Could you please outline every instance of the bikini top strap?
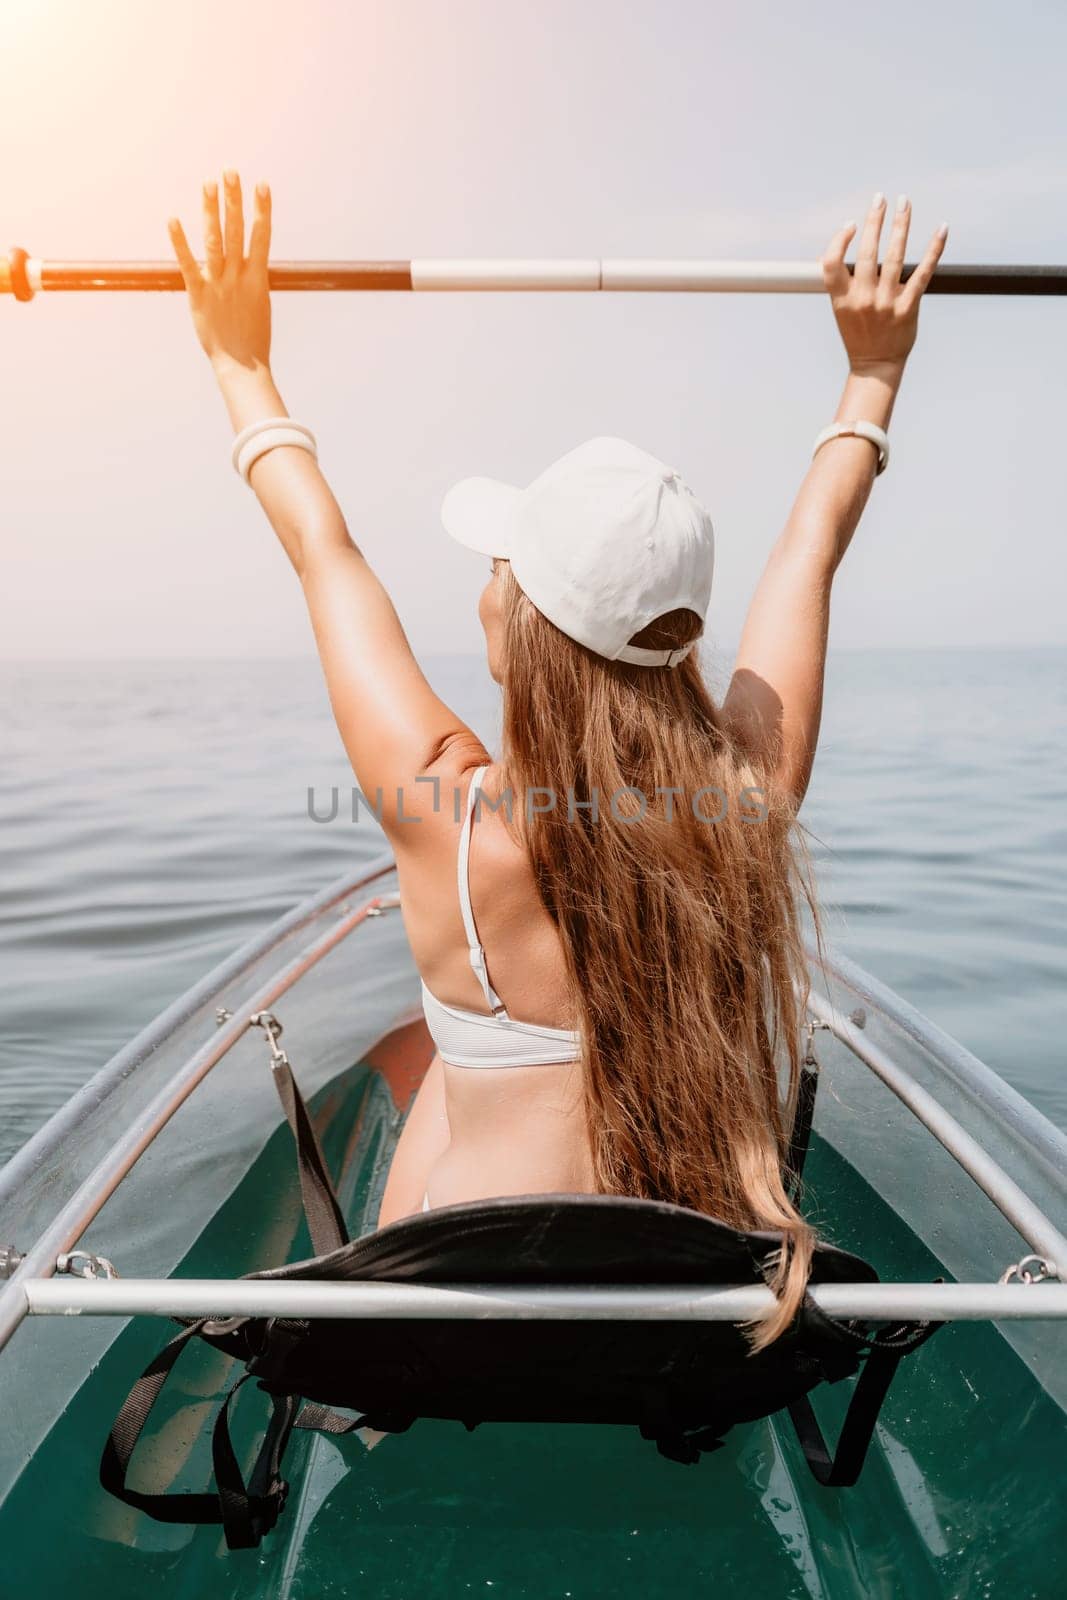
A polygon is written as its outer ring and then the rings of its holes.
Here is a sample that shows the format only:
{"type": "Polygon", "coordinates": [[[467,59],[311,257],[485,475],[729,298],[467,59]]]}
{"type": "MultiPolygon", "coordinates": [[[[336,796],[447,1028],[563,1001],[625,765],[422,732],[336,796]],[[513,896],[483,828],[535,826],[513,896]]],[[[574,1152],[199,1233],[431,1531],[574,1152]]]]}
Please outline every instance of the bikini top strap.
{"type": "Polygon", "coordinates": [[[494,1016],[507,1018],[506,1008],[494,991],[488,977],[484,950],[478,938],[471,902],[469,880],[469,856],[474,807],[487,766],[483,766],[474,773],[469,787],[467,807],[460,835],[457,864],[459,899],[468,946],[471,966],[494,1016]]]}

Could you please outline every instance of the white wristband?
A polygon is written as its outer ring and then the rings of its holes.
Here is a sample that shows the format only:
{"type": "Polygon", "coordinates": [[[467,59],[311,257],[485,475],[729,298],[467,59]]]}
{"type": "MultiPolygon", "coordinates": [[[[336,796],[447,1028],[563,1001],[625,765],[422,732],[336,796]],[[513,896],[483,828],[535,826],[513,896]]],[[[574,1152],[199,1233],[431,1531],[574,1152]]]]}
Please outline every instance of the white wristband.
{"type": "Polygon", "coordinates": [[[293,446],[306,450],[317,459],[316,443],[302,431],[291,428],[278,427],[264,430],[244,445],[238,458],[237,469],[247,485],[251,468],[262,455],[279,446],[293,446]]]}
{"type": "Polygon", "coordinates": [[[823,429],[816,438],[812,453],[813,459],[824,444],[835,438],[852,436],[867,440],[875,446],[878,452],[878,465],[876,471],[876,476],[884,472],[888,464],[890,451],[888,436],[884,429],[868,421],[856,420],[845,422],[836,422],[823,429]]]}
{"type": "Polygon", "coordinates": [[[317,445],[313,433],[306,426],[287,417],[271,417],[250,424],[234,438],[231,454],[232,463],[247,485],[251,467],[262,454],[280,445],[291,445],[306,449],[317,459],[317,445]]]}

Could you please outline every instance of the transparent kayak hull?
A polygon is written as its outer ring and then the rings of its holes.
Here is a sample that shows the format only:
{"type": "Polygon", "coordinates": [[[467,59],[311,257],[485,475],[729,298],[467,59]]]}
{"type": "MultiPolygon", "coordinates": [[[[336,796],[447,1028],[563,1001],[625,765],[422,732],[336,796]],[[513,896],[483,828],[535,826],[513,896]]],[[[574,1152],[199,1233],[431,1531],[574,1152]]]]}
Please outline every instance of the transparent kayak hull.
{"type": "MultiPolygon", "coordinates": [[[[362,1438],[295,1435],[285,1462],[291,1497],[282,1519],[257,1551],[227,1551],[219,1529],[159,1524],[107,1497],[96,1481],[102,1444],[131,1383],[175,1327],[165,1318],[19,1316],[0,1355],[0,1518],[5,1594],[143,1595],[147,1584],[170,1596],[460,1595],[489,1590],[508,1595],[689,1595],[717,1585],[730,1594],[750,1585],[774,1596],[1061,1595],[1067,1525],[1062,1471],[1067,1455],[1067,1330],[1062,1319],[952,1321],[898,1371],[859,1484],[847,1490],[821,1488],[811,1477],[789,1424],[777,1418],[733,1429],[724,1447],[689,1467],[663,1458],[634,1429],[422,1422],[369,1448],[362,1438]]],[[[302,969],[272,1005],[314,1114],[353,1235],[371,1230],[405,1106],[429,1059],[430,1043],[412,1010],[418,987],[398,913],[362,918],[310,965],[304,957],[372,898],[387,910],[396,881],[385,871],[307,909],[269,946],[205,986],[176,1029],[166,1024],[135,1065],[107,1080],[15,1169],[16,1192],[0,1173],[0,1240],[30,1253],[107,1164],[116,1143],[191,1058],[218,1037],[217,1004],[234,1014],[281,972],[302,969]]],[[[111,1258],[124,1276],[227,1279],[309,1254],[289,1131],[280,1121],[262,1037],[250,1030],[199,1080],[95,1212],[78,1243],[111,1258]]],[[[827,1031],[815,1034],[822,1073],[804,1204],[826,1238],[872,1261],[884,1282],[995,1281],[1029,1244],[899,1099],[827,1031]]],[[[1000,1084],[953,1057],[951,1072],[911,1027],[882,1013],[866,987],[863,1038],[885,1050],[1012,1174],[1054,1228],[1067,1222],[1060,1136],[1000,1084]]],[[[210,1423],[235,1374],[219,1352],[196,1345],[177,1368],[135,1459],[134,1480],[154,1487],[201,1492],[210,1480],[210,1423]]],[[[265,1398],[247,1383],[236,1403],[234,1438],[248,1460],[264,1423],[265,1398]]],[[[847,1380],[814,1396],[823,1430],[834,1435],[849,1395],[847,1380]]],[[[857,976],[847,984],[820,972],[816,981],[842,1018],[855,1013],[857,976]]],[[[0,1305],[18,1296],[18,1276],[0,1285],[0,1305]]]]}

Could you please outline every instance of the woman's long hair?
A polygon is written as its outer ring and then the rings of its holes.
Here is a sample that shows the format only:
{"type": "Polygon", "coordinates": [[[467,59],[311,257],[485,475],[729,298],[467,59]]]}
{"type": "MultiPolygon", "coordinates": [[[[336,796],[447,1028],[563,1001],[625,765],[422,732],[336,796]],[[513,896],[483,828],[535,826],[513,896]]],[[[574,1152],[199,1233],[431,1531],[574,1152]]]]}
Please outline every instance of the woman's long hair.
{"type": "MultiPolygon", "coordinates": [[[[730,741],[693,652],[673,669],[609,662],[566,637],[536,610],[503,562],[503,777],[514,799],[513,820],[532,862],[539,893],[560,934],[581,1040],[586,1118],[597,1191],[670,1201],[704,1212],[740,1229],[767,1228],[784,1236],[769,1280],[780,1302],[773,1316],[749,1329],[754,1350],[769,1344],[789,1325],[802,1299],[815,1237],[785,1192],[782,1169],[799,1079],[808,972],[800,934],[801,905],[815,906],[808,860],[791,805],[730,741]]],[[[659,648],[682,645],[700,631],[697,615],[685,609],[656,620],[632,642],[659,648]]]]}

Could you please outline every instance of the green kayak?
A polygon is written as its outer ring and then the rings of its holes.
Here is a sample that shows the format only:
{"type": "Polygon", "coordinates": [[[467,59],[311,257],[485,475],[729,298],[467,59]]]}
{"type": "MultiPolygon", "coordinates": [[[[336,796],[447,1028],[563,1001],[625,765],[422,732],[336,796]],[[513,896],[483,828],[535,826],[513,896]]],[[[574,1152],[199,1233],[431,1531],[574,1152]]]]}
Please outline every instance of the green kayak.
{"type": "MultiPolygon", "coordinates": [[[[664,1428],[567,1419],[584,1394],[617,1397],[619,1372],[640,1385],[635,1349],[720,1350],[768,1291],[750,1278],[672,1268],[672,1241],[719,1225],[665,1208],[644,1281],[606,1269],[540,1282],[523,1245],[482,1254],[481,1281],[412,1267],[417,1258],[449,1263],[448,1210],[373,1233],[380,1196],[403,1117],[431,1056],[389,857],[294,910],[183,996],[100,1072],[0,1172],[0,1595],[106,1597],[415,1597],[759,1594],[776,1597],[1062,1596],[1067,1583],[1067,1139],[981,1062],[843,956],[813,964],[807,1038],[814,1114],[803,1170],[803,1207],[826,1242],[827,1273],[812,1290],[812,1317],[850,1331],[857,1351],[805,1380],[820,1436],[837,1442],[873,1348],[901,1329],[921,1329],[871,1413],[869,1445],[855,1483],[820,1482],[795,1413],[768,1394],[768,1413],[665,1443],[664,1428]],[[246,1549],[223,1523],[185,1518],[220,1501],[220,1465],[261,1491],[266,1400],[225,1341],[244,1324],[272,1332],[350,1329],[350,1365],[411,1396],[410,1350],[436,1348],[439,1362],[421,1414],[386,1430],[370,1405],[298,1425],[284,1442],[285,1492],[246,1549]],[[330,1175],[355,1268],[343,1275],[305,1269],[322,1244],[270,1066],[279,1050],[275,1017],[330,1175]],[[136,1494],[187,1495],[163,1519],[101,1486],[101,1454],[134,1385],[168,1341],[195,1323],[218,1338],[191,1338],[149,1410],[128,1473],[136,1494]],[[598,1352],[554,1373],[538,1359],[538,1326],[546,1349],[598,1352]],[[484,1418],[475,1382],[449,1410],[459,1365],[476,1372],[485,1370],[484,1418]],[[225,1410],[232,1460],[220,1452],[218,1416],[225,1410]],[[510,1374],[494,1352],[521,1351],[510,1374]]],[[[261,1364],[257,1375],[274,1394],[278,1370],[261,1364]]],[[[587,1208],[558,1204],[558,1215],[588,1220],[587,1208]]]]}

